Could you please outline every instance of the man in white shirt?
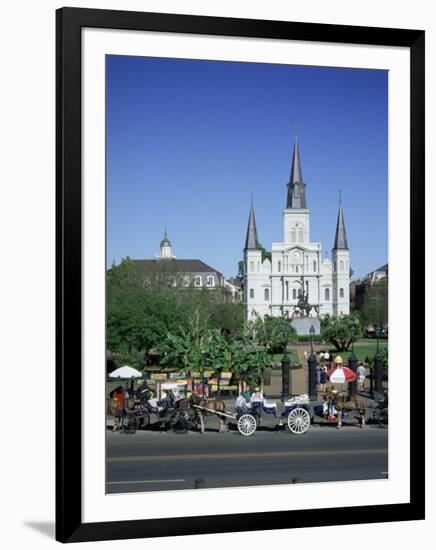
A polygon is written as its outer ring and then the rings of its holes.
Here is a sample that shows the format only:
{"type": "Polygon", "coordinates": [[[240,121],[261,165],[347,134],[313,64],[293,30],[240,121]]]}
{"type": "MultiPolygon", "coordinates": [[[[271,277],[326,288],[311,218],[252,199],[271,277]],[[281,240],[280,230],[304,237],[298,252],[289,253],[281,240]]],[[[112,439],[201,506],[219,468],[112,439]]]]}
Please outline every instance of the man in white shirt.
{"type": "Polygon", "coordinates": [[[366,374],[366,370],[364,366],[362,361],[360,361],[356,371],[358,379],[359,387],[360,392],[364,389],[366,374]]]}

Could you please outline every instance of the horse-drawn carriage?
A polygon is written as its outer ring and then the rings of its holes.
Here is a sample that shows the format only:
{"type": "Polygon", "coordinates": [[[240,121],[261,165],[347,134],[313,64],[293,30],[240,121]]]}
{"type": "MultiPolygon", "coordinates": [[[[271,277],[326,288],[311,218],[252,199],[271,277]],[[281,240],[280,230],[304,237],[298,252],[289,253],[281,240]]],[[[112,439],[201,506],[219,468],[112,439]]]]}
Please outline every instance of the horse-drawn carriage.
{"type": "Polygon", "coordinates": [[[183,385],[169,382],[160,385],[161,395],[160,399],[154,395],[150,388],[145,384],[136,391],[134,397],[128,400],[129,406],[124,411],[120,425],[120,431],[131,434],[135,433],[137,429],[145,429],[150,425],[155,423],[159,424],[166,429],[170,429],[176,433],[181,434],[198,427],[199,419],[197,411],[193,408],[191,399],[186,397],[183,385]]]}
{"type": "Polygon", "coordinates": [[[207,402],[202,405],[194,404],[194,407],[203,412],[213,414],[230,419],[236,422],[236,426],[240,434],[244,436],[252,436],[261,423],[263,414],[272,415],[278,422],[277,427],[284,427],[283,421],[285,420],[290,431],[296,434],[303,434],[308,430],[311,420],[309,412],[309,396],[306,394],[290,399],[284,403],[284,407],[282,412],[278,414],[277,403],[272,401],[270,402],[264,399],[257,401],[249,402],[241,401],[241,403],[236,402],[234,414],[230,414],[217,410],[215,406],[212,410],[207,402]]]}
{"type": "Polygon", "coordinates": [[[201,397],[195,394],[189,397],[186,396],[186,387],[180,383],[172,382],[161,383],[159,390],[160,398],[155,393],[147,384],[143,384],[118,412],[113,414],[116,419],[114,429],[118,428],[121,433],[133,434],[139,429],[144,429],[153,424],[180,434],[196,429],[204,432],[204,416],[214,415],[220,419],[220,433],[226,430],[225,422],[227,418],[233,421],[240,434],[244,436],[252,436],[261,423],[263,415],[270,415],[278,421],[278,426],[284,427],[284,421],[291,432],[297,434],[305,433],[310,426],[309,398],[306,394],[292,398],[284,403],[283,410],[278,412],[277,402],[269,402],[263,399],[257,402],[244,402],[242,406],[237,401],[234,413],[227,412],[225,403],[221,399],[201,397]]]}
{"type": "Polygon", "coordinates": [[[309,412],[309,397],[306,393],[292,398],[283,403],[283,410],[280,414],[277,409],[277,403],[264,400],[247,404],[247,409],[237,409],[237,426],[240,433],[245,436],[250,436],[254,433],[261,423],[263,414],[272,415],[275,419],[279,420],[278,427],[282,427],[285,420],[291,433],[300,435],[306,432],[310,425],[311,420],[309,412]]]}

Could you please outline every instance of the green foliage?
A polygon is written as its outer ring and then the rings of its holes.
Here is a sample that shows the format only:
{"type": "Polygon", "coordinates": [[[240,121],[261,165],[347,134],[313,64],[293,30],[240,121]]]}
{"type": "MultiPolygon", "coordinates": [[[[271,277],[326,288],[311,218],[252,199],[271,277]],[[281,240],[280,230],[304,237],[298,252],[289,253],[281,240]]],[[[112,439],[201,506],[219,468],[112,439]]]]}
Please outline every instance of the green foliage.
{"type": "Polygon", "coordinates": [[[122,366],[127,365],[140,370],[144,369],[145,361],[145,352],[134,348],[129,348],[126,346],[121,346],[115,354],[113,359],[115,364],[117,368],[122,366]]]}
{"type": "Polygon", "coordinates": [[[220,330],[225,334],[230,335],[237,336],[241,334],[244,326],[245,318],[244,308],[242,304],[236,303],[214,303],[210,308],[208,323],[210,327],[220,330]]]}
{"type": "MultiPolygon", "coordinates": [[[[385,348],[380,348],[380,349],[379,353],[382,359],[382,365],[383,369],[388,369],[388,347],[383,347],[385,348]]],[[[369,365],[372,369],[374,367],[375,359],[375,355],[376,354],[368,356],[369,364],[369,365]]]]}
{"type": "Polygon", "coordinates": [[[354,338],[356,339],[362,336],[362,331],[358,315],[354,314],[349,315],[333,316],[326,316],[321,321],[321,330],[322,336],[325,340],[329,340],[335,347],[336,350],[341,351],[346,351],[352,343],[352,326],[355,330],[354,338]]]}
{"type": "Polygon", "coordinates": [[[132,260],[126,258],[118,266],[112,266],[107,273],[107,348],[117,367],[127,364],[139,369],[143,369],[152,349],[160,364],[188,372],[192,370],[203,372],[209,370],[218,373],[224,370],[232,372],[236,378],[244,379],[251,385],[260,383],[265,370],[274,362],[271,354],[275,351],[283,351],[285,344],[295,340],[295,332],[289,320],[268,318],[264,321],[259,320],[250,329],[256,332],[258,342],[256,346],[245,325],[243,305],[230,303],[225,289],[207,290],[187,287],[177,288],[167,284],[170,261],[164,264],[165,273],[157,270],[149,281],[143,277],[132,260]],[[289,334],[284,337],[285,327],[289,334]]]}
{"type": "Polygon", "coordinates": [[[187,373],[191,370],[198,370],[201,372],[206,370],[210,352],[211,341],[220,335],[215,331],[209,331],[201,324],[199,312],[189,321],[188,326],[179,326],[174,333],[168,332],[165,339],[157,346],[162,358],[160,364],[167,365],[180,369],[187,373]]]}
{"type": "Polygon", "coordinates": [[[218,288],[213,290],[192,288],[175,288],[168,285],[169,262],[161,262],[164,266],[149,279],[145,280],[132,260],[126,258],[117,266],[113,266],[107,272],[107,349],[113,353],[118,364],[117,356],[124,357],[136,350],[144,354],[144,361],[150,350],[159,346],[169,333],[177,334],[180,328],[191,330],[190,322],[195,318],[200,328],[215,330],[224,334],[239,336],[242,332],[244,324],[243,305],[228,302],[229,297],[226,289],[218,288]],[[167,284],[162,284],[165,279],[167,284]]]}
{"type": "Polygon", "coordinates": [[[371,286],[366,296],[360,312],[361,319],[364,326],[375,325],[387,326],[388,322],[388,279],[385,278],[378,281],[371,286]]]}
{"type": "Polygon", "coordinates": [[[244,260],[240,260],[238,263],[238,271],[237,278],[241,281],[243,280],[245,273],[245,264],[244,260]]]}
{"type": "Polygon", "coordinates": [[[174,334],[169,333],[159,347],[162,359],[161,364],[180,369],[187,373],[194,370],[202,372],[210,370],[217,374],[223,371],[230,371],[238,379],[244,379],[250,384],[258,384],[262,378],[265,369],[271,362],[265,350],[253,348],[252,343],[243,337],[238,340],[224,335],[219,330],[202,327],[197,315],[187,328],[181,326],[174,334]]]}
{"type": "Polygon", "coordinates": [[[271,252],[271,251],[266,250],[262,245],[261,250],[262,254],[261,259],[262,257],[262,262],[267,259],[271,262],[272,257],[271,252]]]}
{"type": "Polygon", "coordinates": [[[284,352],[286,345],[297,340],[296,332],[291,322],[291,320],[283,317],[276,317],[266,316],[263,318],[259,316],[257,318],[251,326],[258,344],[264,347],[268,354],[284,352]]]}

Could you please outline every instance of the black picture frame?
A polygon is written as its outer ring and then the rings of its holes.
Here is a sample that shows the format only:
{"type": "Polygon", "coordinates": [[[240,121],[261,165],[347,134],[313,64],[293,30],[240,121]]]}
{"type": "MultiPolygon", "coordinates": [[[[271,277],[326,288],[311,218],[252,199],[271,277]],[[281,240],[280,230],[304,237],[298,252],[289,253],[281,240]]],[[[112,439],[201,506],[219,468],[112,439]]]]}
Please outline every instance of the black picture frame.
{"type": "Polygon", "coordinates": [[[321,42],[395,46],[409,48],[411,65],[410,87],[411,145],[410,150],[411,238],[411,321],[410,340],[413,357],[410,367],[424,366],[424,285],[422,268],[424,255],[424,192],[425,86],[424,77],[425,31],[290,22],[71,8],[61,8],[56,13],[56,121],[57,238],[56,253],[57,342],[56,467],[56,540],[63,542],[73,542],[198,534],[348,524],[386,522],[424,519],[425,426],[423,421],[424,399],[424,370],[420,367],[420,377],[410,376],[410,503],[398,504],[257,513],[247,513],[214,516],[178,517],[95,523],[82,523],[82,450],[79,407],[80,395],[76,390],[79,384],[82,347],[82,307],[81,146],[81,28],[119,29],[321,42]]]}

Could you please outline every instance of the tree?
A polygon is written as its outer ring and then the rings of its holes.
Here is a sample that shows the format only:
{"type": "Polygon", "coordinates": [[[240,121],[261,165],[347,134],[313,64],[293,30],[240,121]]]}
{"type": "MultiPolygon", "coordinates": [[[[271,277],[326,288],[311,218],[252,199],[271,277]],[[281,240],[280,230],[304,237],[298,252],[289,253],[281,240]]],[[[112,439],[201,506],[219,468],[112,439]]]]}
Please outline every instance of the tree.
{"type": "Polygon", "coordinates": [[[244,305],[236,303],[228,303],[226,304],[214,304],[211,308],[208,324],[212,328],[219,329],[224,334],[231,336],[239,336],[243,330],[245,319],[244,305]]]}
{"type": "Polygon", "coordinates": [[[375,282],[369,289],[361,309],[361,317],[362,321],[366,326],[371,324],[376,325],[386,326],[388,322],[388,278],[384,278],[375,282]]]}
{"type": "Polygon", "coordinates": [[[352,327],[354,327],[354,338],[358,338],[362,336],[362,332],[359,317],[355,314],[349,314],[351,315],[331,316],[326,316],[321,321],[321,329],[322,337],[332,343],[338,351],[347,351],[352,342],[352,327]]]}
{"type": "Polygon", "coordinates": [[[122,366],[127,365],[140,370],[144,369],[145,361],[145,352],[134,348],[130,348],[127,346],[121,346],[118,350],[114,355],[113,359],[115,364],[117,368],[122,366]]]}
{"type": "Polygon", "coordinates": [[[257,316],[252,328],[254,329],[255,337],[259,345],[263,346],[268,354],[280,353],[285,350],[286,345],[297,340],[296,330],[292,324],[290,319],[283,317],[275,317],[267,316],[263,317],[257,316]]]}
{"type": "Polygon", "coordinates": [[[262,381],[265,369],[271,362],[266,351],[263,349],[256,349],[247,341],[233,342],[231,353],[229,356],[230,360],[228,364],[233,375],[236,379],[245,381],[251,386],[257,385],[262,381]]]}
{"type": "Polygon", "coordinates": [[[117,266],[113,266],[107,273],[106,313],[107,347],[113,354],[131,352],[135,350],[142,351],[146,354],[162,340],[169,331],[175,330],[178,326],[187,324],[187,311],[176,302],[174,292],[170,289],[155,289],[143,288],[136,265],[127,257],[117,266]]]}

